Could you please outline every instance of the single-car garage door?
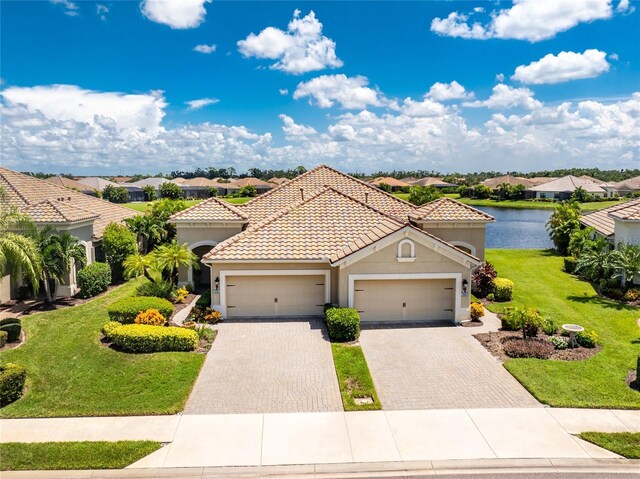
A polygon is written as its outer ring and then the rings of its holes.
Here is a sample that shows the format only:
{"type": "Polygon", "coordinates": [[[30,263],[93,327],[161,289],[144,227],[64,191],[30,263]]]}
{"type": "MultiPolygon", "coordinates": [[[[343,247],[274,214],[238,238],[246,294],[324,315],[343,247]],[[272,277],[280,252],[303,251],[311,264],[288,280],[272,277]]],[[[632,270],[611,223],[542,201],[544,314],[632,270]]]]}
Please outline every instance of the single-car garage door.
{"type": "Polygon", "coordinates": [[[359,311],[362,321],[414,321],[453,320],[455,304],[455,279],[413,279],[401,280],[396,279],[392,280],[355,280],[354,307],[359,311]]]}
{"type": "Polygon", "coordinates": [[[323,306],[325,298],[325,277],[321,275],[276,275],[272,276],[228,276],[226,281],[227,311],[227,318],[250,317],[281,317],[304,316],[321,316],[323,312],[323,306]]]}

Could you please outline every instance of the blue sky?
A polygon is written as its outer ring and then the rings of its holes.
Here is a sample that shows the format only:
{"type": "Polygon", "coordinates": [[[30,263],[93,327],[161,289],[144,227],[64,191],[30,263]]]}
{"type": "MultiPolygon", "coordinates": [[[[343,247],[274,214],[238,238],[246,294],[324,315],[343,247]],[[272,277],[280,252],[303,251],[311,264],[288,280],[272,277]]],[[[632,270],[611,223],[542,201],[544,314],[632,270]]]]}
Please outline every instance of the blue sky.
{"type": "Polygon", "coordinates": [[[351,171],[418,168],[444,171],[521,170],[577,166],[640,167],[640,22],[635,3],[617,0],[486,2],[246,2],[183,0],[177,5],[170,0],[99,2],[54,1],[1,1],[2,164],[15,169],[92,174],[150,172],[213,166],[280,168],[327,163],[351,171]]]}

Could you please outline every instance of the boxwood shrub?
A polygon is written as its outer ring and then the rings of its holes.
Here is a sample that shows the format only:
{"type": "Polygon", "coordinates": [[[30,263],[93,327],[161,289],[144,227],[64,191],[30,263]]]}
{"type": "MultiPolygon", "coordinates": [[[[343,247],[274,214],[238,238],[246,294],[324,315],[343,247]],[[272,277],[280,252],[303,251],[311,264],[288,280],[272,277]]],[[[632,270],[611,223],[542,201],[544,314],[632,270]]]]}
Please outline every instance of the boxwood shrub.
{"type": "Polygon", "coordinates": [[[114,345],[124,351],[136,353],[148,353],[170,351],[192,351],[197,347],[198,341],[198,334],[194,331],[186,328],[131,324],[120,326],[111,332],[111,338],[114,345]]]}
{"type": "Polygon", "coordinates": [[[84,298],[92,297],[107,290],[107,288],[111,282],[111,268],[105,263],[99,262],[95,262],[80,270],[77,274],[77,280],[80,291],[80,296],[84,298]]]}
{"type": "Polygon", "coordinates": [[[570,257],[564,257],[564,270],[566,273],[573,274],[575,273],[577,263],[577,259],[572,256],[568,256],[570,257]]]}
{"type": "Polygon", "coordinates": [[[6,318],[1,320],[0,321],[0,331],[3,331],[7,333],[7,342],[14,342],[19,340],[21,332],[21,326],[19,318],[6,318]]]}
{"type": "Polygon", "coordinates": [[[8,333],[5,331],[0,331],[0,348],[4,347],[6,344],[8,340],[8,333]]]}
{"type": "Polygon", "coordinates": [[[129,324],[134,323],[135,319],[140,312],[150,309],[156,309],[166,318],[170,318],[174,310],[174,305],[165,299],[155,297],[137,296],[120,300],[113,303],[108,307],[108,312],[110,320],[119,322],[125,324],[129,324]]]}
{"type": "Polygon", "coordinates": [[[355,341],[359,337],[360,331],[360,318],[357,310],[350,308],[330,308],[326,310],[325,319],[327,326],[329,336],[332,341],[341,342],[355,341]]]}
{"type": "Polygon", "coordinates": [[[123,326],[123,324],[119,322],[115,321],[109,321],[109,322],[105,324],[102,328],[102,333],[105,337],[107,340],[111,341],[113,336],[113,332],[118,328],[122,326],[123,326]]]}
{"type": "Polygon", "coordinates": [[[512,301],[514,284],[511,280],[504,278],[497,277],[494,281],[494,297],[495,301],[500,302],[512,301]]]}
{"type": "Polygon", "coordinates": [[[3,407],[15,401],[21,397],[24,387],[27,373],[25,367],[12,363],[7,363],[4,365],[0,365],[0,407],[3,407]]]}

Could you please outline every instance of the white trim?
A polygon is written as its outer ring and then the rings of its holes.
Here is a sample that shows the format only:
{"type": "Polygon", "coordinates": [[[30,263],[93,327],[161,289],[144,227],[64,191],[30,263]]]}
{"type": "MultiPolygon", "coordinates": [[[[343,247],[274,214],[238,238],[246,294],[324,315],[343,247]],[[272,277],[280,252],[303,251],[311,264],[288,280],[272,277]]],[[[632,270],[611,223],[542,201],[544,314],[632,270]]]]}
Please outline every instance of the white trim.
{"type": "Polygon", "coordinates": [[[397,261],[408,261],[415,260],[416,256],[415,251],[415,243],[411,240],[406,238],[398,242],[397,249],[397,261]],[[402,247],[407,243],[410,247],[410,252],[409,256],[404,256],[402,252],[402,247]]]}
{"type": "Polygon", "coordinates": [[[392,273],[388,274],[348,274],[348,307],[353,308],[355,301],[355,282],[366,280],[398,280],[443,279],[455,279],[455,292],[454,320],[457,324],[463,319],[462,315],[467,312],[465,308],[461,308],[462,273],[392,273]]]}
{"type": "MultiPolygon", "coordinates": [[[[202,246],[211,246],[213,247],[219,243],[212,240],[202,240],[189,245],[189,250],[192,251],[196,248],[202,246]]],[[[193,266],[189,266],[187,274],[187,283],[185,284],[190,284],[191,286],[195,286],[193,283],[193,266]]],[[[209,266],[209,267],[211,271],[211,266],[209,266]]],[[[203,262],[205,261],[200,261],[203,262]]]]}
{"type": "Polygon", "coordinates": [[[218,264],[222,263],[227,264],[311,264],[309,263],[318,264],[328,264],[330,263],[328,259],[309,260],[289,260],[285,259],[277,260],[263,260],[259,259],[237,260],[226,260],[220,259],[214,257],[201,260],[206,263],[211,264],[215,263],[218,264]]]}
{"type": "Polygon", "coordinates": [[[475,246],[471,244],[467,243],[463,241],[450,241],[451,244],[455,246],[461,246],[466,248],[470,250],[470,255],[471,253],[474,257],[475,256],[477,250],[475,246]]]}
{"type": "Polygon", "coordinates": [[[331,270],[327,269],[317,270],[302,270],[289,269],[285,270],[222,270],[217,273],[220,281],[220,311],[226,319],[227,300],[226,296],[227,276],[281,276],[285,275],[296,276],[324,276],[325,280],[325,303],[331,303],[331,270]]]}

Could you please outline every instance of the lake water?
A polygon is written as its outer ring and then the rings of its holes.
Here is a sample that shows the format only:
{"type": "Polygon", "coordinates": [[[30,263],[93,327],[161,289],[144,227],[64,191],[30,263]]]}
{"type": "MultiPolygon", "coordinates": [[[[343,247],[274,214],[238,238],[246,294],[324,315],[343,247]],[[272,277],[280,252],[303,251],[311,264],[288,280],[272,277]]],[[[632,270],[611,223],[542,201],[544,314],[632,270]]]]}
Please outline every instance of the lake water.
{"type": "Polygon", "coordinates": [[[496,222],[488,224],[486,230],[486,248],[504,248],[508,249],[529,248],[541,249],[554,247],[545,228],[545,224],[554,210],[526,209],[515,209],[488,207],[476,207],[496,218],[496,222]]]}

